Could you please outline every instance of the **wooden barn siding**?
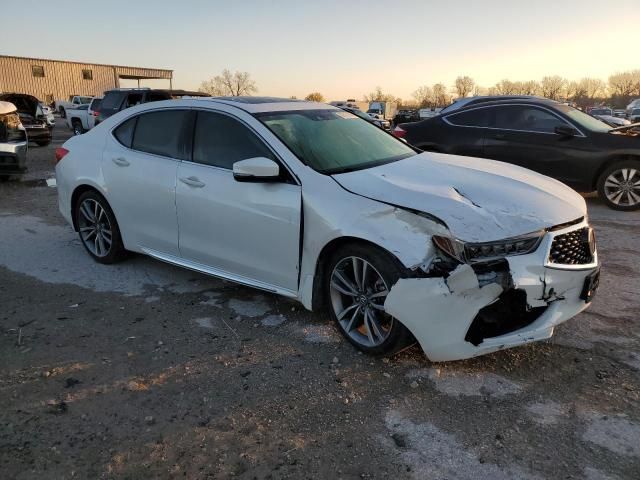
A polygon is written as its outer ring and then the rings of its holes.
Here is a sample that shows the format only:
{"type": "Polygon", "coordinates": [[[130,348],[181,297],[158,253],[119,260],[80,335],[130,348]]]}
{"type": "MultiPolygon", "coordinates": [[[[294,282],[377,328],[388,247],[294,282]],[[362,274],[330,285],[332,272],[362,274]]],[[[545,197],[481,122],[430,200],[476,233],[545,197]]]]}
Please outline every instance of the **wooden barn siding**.
{"type": "Polygon", "coordinates": [[[118,76],[135,76],[157,78],[172,78],[172,71],[142,68],[88,64],[40,59],[23,58],[4,56],[0,56],[0,92],[14,92],[32,94],[44,102],[50,94],[54,100],[65,100],[71,95],[81,95],[102,96],[104,91],[119,86],[118,76]],[[39,65],[44,67],[44,77],[40,78],[32,76],[32,65],[39,65]],[[83,80],[82,75],[82,69],[92,70],[94,80],[83,80]]]}

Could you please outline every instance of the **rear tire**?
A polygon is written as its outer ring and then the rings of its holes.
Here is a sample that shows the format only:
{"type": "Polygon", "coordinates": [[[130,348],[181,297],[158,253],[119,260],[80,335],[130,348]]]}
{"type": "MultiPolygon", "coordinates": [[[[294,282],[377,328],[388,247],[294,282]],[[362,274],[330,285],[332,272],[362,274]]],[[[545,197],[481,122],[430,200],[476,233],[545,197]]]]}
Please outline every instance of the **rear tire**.
{"type": "Polygon", "coordinates": [[[396,319],[384,312],[384,301],[389,291],[401,276],[401,268],[396,259],[386,252],[371,245],[354,243],[343,246],[331,255],[324,273],[324,294],[328,304],[329,314],[347,340],[363,352],[374,355],[391,355],[409,346],[414,340],[410,332],[396,319]]]}
{"type": "Polygon", "coordinates": [[[85,131],[80,120],[74,119],[72,122],[73,131],[74,135],[79,136],[77,135],[81,135],[86,132],[85,131]]]}
{"type": "Polygon", "coordinates": [[[64,107],[60,107],[59,112],[61,118],[65,119],[66,117],[66,112],[64,107]]]}
{"type": "Polygon", "coordinates": [[[123,244],[117,220],[105,198],[95,191],[87,191],[81,195],[77,202],[74,214],[81,242],[91,257],[99,263],[108,264],[116,263],[126,258],[126,251],[123,244]]]}
{"type": "Polygon", "coordinates": [[[599,177],[597,187],[599,195],[610,209],[625,211],[632,211],[640,209],[640,161],[636,160],[628,160],[616,163],[607,168],[599,177]]]}

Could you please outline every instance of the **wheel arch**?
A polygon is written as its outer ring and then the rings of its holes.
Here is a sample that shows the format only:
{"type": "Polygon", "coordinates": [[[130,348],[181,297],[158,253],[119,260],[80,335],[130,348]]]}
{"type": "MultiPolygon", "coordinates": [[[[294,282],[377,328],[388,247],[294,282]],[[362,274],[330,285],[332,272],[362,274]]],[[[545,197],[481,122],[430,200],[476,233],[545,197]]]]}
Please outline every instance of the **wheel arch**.
{"type": "Polygon", "coordinates": [[[626,154],[618,154],[610,157],[598,168],[592,180],[591,186],[594,191],[597,190],[599,181],[602,174],[609,168],[617,163],[620,163],[626,161],[636,161],[640,162],[640,155],[626,154]]]}
{"type": "Polygon", "coordinates": [[[325,279],[327,264],[332,255],[339,249],[346,245],[355,244],[367,245],[377,249],[387,254],[404,269],[404,266],[397,256],[385,248],[369,240],[360,237],[350,236],[342,236],[330,240],[321,250],[316,260],[313,281],[311,309],[316,312],[322,310],[326,304],[322,286],[325,279]]]}
{"type": "Polygon", "coordinates": [[[77,205],[79,199],[85,192],[92,191],[100,195],[111,208],[109,202],[98,188],[92,185],[88,184],[79,184],[74,190],[71,196],[70,209],[71,207],[71,217],[73,224],[74,231],[78,231],[77,221],[75,213],[77,205]]]}

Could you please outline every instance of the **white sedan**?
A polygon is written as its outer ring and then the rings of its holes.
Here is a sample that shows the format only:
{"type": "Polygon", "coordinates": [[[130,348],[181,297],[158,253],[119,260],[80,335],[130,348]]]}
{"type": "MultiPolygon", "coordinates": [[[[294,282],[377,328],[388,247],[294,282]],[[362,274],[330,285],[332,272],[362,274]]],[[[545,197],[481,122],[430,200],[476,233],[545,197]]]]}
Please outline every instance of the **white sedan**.
{"type": "Polygon", "coordinates": [[[363,352],[387,355],[417,341],[432,361],[462,359],[550,337],[555,327],[587,307],[597,286],[599,267],[595,243],[583,198],[563,184],[520,167],[494,161],[420,152],[351,113],[324,104],[259,97],[188,99],[148,103],[117,113],[83,136],[73,137],[55,152],[60,212],[79,234],[85,249],[96,261],[107,264],[123,259],[127,251],[143,253],[163,261],[296,299],[311,311],[326,308],[346,338],[363,352]]]}

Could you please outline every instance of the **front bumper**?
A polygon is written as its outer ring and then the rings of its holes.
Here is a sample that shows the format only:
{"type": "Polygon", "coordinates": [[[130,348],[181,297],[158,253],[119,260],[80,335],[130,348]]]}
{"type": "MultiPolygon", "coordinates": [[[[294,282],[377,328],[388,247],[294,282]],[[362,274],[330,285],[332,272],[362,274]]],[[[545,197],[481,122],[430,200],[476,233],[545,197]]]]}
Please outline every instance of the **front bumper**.
{"type": "Polygon", "coordinates": [[[583,291],[588,277],[599,268],[597,252],[594,252],[592,262],[582,265],[557,265],[549,262],[549,254],[554,237],[585,227],[584,223],[547,233],[536,251],[530,254],[505,258],[508,265],[502,275],[496,275],[496,281],[486,281],[486,275],[478,275],[470,265],[461,265],[445,278],[401,278],[391,289],[385,303],[385,310],[404,324],[413,334],[430,360],[435,361],[458,360],[477,356],[551,337],[556,326],[569,319],[588,307],[583,291]]]}
{"type": "Polygon", "coordinates": [[[0,142],[0,175],[12,175],[21,174],[27,171],[26,162],[28,146],[26,141],[20,142],[8,142],[6,143],[0,142]]]}

